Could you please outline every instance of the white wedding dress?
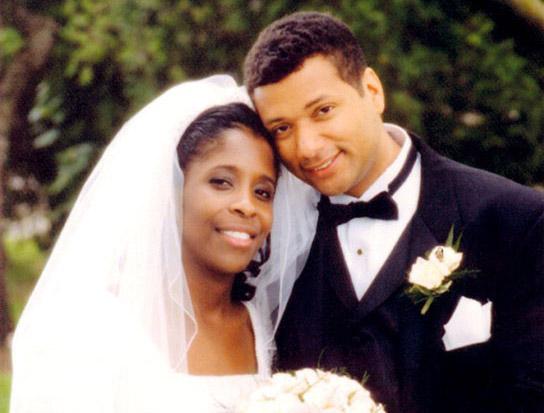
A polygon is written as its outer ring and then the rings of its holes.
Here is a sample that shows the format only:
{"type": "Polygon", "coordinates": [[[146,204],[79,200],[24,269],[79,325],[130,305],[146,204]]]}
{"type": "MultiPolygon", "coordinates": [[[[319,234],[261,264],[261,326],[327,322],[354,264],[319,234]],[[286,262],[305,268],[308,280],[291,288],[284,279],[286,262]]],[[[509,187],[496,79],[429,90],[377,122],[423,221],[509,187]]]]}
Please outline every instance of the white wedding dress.
{"type": "Polygon", "coordinates": [[[283,166],[274,199],[274,221],[271,240],[271,255],[255,281],[258,287],[249,309],[254,331],[258,370],[257,375],[208,377],[187,374],[187,352],[197,331],[196,320],[182,262],[181,221],[184,177],[177,158],[177,145],[185,130],[198,115],[211,107],[237,102],[252,104],[247,93],[228,76],[214,76],[203,80],[185,82],[170,89],[143,108],[125,124],[110,143],[87,180],[56,243],[45,268],[20,319],[13,339],[12,356],[13,368],[10,413],[212,413],[228,411],[270,371],[273,330],[264,320],[281,318],[297,274],[302,270],[313,239],[317,220],[316,191],[296,179],[283,166]]]}

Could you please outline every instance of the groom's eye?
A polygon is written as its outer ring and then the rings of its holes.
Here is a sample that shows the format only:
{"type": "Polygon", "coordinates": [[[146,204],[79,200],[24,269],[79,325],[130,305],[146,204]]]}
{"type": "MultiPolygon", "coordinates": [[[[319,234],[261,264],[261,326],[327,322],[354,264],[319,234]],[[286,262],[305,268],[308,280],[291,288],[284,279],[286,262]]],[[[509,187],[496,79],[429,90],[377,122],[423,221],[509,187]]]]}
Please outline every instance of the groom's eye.
{"type": "Polygon", "coordinates": [[[281,137],[286,136],[290,128],[288,125],[280,125],[280,126],[273,128],[271,132],[274,137],[281,137]]]}
{"type": "Polygon", "coordinates": [[[324,116],[328,114],[333,110],[333,106],[331,105],[325,105],[318,108],[315,114],[317,116],[324,116]]]}

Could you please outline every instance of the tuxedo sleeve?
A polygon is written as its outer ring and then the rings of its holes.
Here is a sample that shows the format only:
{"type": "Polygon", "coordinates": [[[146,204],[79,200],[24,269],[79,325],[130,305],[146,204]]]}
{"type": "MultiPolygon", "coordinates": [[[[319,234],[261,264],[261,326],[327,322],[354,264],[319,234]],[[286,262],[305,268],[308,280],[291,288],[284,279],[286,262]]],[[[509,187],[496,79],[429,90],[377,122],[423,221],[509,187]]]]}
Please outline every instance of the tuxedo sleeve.
{"type": "Polygon", "coordinates": [[[511,412],[544,412],[544,211],[525,234],[513,259],[513,274],[509,274],[508,280],[500,286],[502,299],[502,303],[497,303],[497,348],[499,352],[499,359],[504,361],[502,380],[506,380],[504,391],[512,397],[511,402],[511,412]]]}

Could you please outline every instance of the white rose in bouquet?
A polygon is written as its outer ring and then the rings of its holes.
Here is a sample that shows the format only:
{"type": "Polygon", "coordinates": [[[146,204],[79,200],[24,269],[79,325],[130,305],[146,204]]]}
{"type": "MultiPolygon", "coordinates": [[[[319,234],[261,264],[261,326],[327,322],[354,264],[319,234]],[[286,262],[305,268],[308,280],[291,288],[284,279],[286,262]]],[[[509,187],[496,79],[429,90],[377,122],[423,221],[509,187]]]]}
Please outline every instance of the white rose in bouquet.
{"type": "Polygon", "coordinates": [[[267,382],[257,389],[236,409],[236,413],[385,413],[383,406],[374,402],[369,391],[364,388],[360,383],[347,377],[320,370],[308,369],[303,369],[292,373],[277,373],[267,382]]]}

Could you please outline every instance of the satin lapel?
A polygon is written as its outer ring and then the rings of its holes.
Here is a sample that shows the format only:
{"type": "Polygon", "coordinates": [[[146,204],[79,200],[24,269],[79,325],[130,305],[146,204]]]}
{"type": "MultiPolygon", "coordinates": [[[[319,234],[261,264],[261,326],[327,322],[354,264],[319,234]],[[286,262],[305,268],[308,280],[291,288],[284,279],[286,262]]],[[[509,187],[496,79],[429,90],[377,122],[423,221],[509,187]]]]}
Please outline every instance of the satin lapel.
{"type": "Polygon", "coordinates": [[[415,215],[405,230],[388,258],[358,305],[357,310],[358,317],[363,317],[378,307],[401,287],[405,282],[409,269],[418,256],[422,256],[436,245],[444,243],[452,224],[457,230],[460,221],[454,189],[452,188],[448,179],[448,173],[443,166],[443,159],[415,136],[411,136],[413,142],[421,156],[422,179],[420,197],[415,215]]]}
{"type": "MultiPolygon", "coordinates": [[[[408,270],[417,257],[423,255],[438,243],[435,237],[420,217],[416,214],[397,243],[388,259],[381,269],[359,304],[357,310],[357,315],[360,319],[379,306],[400,288],[406,281],[408,270]]],[[[398,295],[402,292],[398,290],[398,295]]]]}
{"type": "Polygon", "coordinates": [[[325,258],[320,267],[321,271],[329,272],[322,275],[327,279],[340,300],[346,308],[352,308],[356,306],[358,302],[356,296],[348,270],[345,262],[335,226],[332,226],[322,222],[318,234],[323,237],[320,246],[322,248],[320,256],[325,258]]]}
{"type": "Polygon", "coordinates": [[[456,190],[452,184],[451,176],[452,172],[447,163],[449,161],[441,156],[424,143],[420,138],[414,135],[410,135],[413,143],[416,147],[421,156],[422,180],[420,197],[417,210],[418,215],[440,243],[445,243],[449,231],[453,224],[456,233],[462,231],[462,218],[459,211],[456,190]]]}

